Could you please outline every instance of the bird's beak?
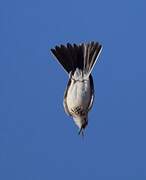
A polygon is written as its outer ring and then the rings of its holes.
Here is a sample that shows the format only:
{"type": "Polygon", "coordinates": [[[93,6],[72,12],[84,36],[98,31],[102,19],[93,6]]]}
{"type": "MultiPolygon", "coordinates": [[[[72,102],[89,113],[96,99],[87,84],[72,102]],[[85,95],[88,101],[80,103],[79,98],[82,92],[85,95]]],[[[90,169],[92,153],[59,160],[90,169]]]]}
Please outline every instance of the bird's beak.
{"type": "Polygon", "coordinates": [[[84,128],[82,126],[79,130],[78,135],[82,134],[80,135],[84,136],[84,128]]]}

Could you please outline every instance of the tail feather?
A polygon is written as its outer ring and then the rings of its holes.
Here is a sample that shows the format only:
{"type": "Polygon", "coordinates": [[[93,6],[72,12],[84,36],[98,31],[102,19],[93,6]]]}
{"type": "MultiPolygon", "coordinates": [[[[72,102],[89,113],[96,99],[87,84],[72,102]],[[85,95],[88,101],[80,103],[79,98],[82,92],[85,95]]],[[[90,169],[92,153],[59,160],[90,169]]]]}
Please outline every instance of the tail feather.
{"type": "Polygon", "coordinates": [[[73,44],[72,46],[69,42],[65,47],[64,45],[58,46],[57,46],[53,49],[51,49],[52,52],[59,62],[69,74],[71,71],[75,71],[76,68],[78,68],[85,71],[89,76],[91,72],[101,51],[102,47],[98,42],[92,42],[90,43],[83,43],[79,45],[73,44]]]}
{"type": "Polygon", "coordinates": [[[58,59],[59,63],[61,63],[61,64],[66,71],[69,72],[72,70],[72,63],[73,65],[72,59],[70,55],[68,50],[67,49],[64,45],[59,46],[61,47],[56,46],[55,49],[51,49],[52,52],[57,59],[58,59]]]}
{"type": "Polygon", "coordinates": [[[89,76],[98,58],[98,56],[99,56],[102,49],[102,46],[98,43],[96,43],[92,42],[88,44],[87,49],[86,51],[85,48],[83,49],[85,50],[84,53],[84,54],[88,53],[88,57],[87,55],[86,58],[83,60],[86,61],[87,67],[86,65],[85,69],[89,76]]]}

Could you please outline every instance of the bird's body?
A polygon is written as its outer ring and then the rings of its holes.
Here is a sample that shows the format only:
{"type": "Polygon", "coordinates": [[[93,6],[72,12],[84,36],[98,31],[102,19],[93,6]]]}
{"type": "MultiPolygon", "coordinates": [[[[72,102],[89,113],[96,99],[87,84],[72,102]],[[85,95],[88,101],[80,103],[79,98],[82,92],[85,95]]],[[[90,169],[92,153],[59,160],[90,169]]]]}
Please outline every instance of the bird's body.
{"type": "Polygon", "coordinates": [[[91,108],[93,104],[94,94],[94,88],[93,79],[91,73],[93,67],[96,61],[97,56],[99,55],[101,50],[102,46],[97,43],[92,42],[87,44],[84,43],[80,45],[75,45],[67,44],[67,47],[62,45],[61,46],[61,47],[56,46],[56,48],[51,50],[53,53],[64,68],[68,73],[69,75],[69,81],[67,87],[65,91],[64,100],[64,107],[65,111],[68,115],[72,116],[75,123],[79,128],[80,129],[79,133],[83,131],[88,123],[88,113],[91,108]]]}
{"type": "Polygon", "coordinates": [[[83,109],[86,109],[89,105],[91,100],[90,95],[91,95],[90,80],[88,76],[88,78],[84,78],[84,76],[82,76],[82,71],[78,69],[75,72],[74,74],[79,71],[81,74],[80,78],[76,78],[75,75],[73,75],[71,79],[71,83],[68,89],[66,100],[66,102],[68,106],[69,112],[73,111],[71,110],[77,107],[83,107],[83,109]]]}
{"type": "Polygon", "coordinates": [[[89,77],[85,78],[81,70],[77,69],[76,70],[74,74],[71,78],[70,82],[70,86],[69,87],[65,98],[64,99],[64,107],[67,108],[66,112],[72,116],[75,122],[80,129],[81,129],[82,125],[84,125],[84,127],[87,123],[87,117],[89,109],[89,106],[91,102],[92,93],[91,90],[90,79],[89,77]],[[77,74],[79,75],[80,74],[79,78],[77,75],[77,74]]]}

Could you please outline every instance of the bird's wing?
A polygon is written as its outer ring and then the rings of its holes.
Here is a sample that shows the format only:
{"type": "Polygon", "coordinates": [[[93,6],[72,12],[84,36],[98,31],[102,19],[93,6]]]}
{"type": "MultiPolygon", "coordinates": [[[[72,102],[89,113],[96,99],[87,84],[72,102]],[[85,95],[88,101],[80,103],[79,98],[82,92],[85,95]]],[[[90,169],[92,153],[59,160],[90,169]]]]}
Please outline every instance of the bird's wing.
{"type": "Polygon", "coordinates": [[[88,111],[90,111],[91,107],[92,108],[94,100],[95,95],[94,91],[95,93],[94,88],[93,78],[91,74],[90,74],[89,78],[90,80],[91,94],[91,100],[88,107],[88,111]]]}
{"type": "Polygon", "coordinates": [[[64,109],[67,115],[68,114],[70,116],[72,116],[68,109],[67,102],[66,101],[67,97],[67,93],[70,85],[71,83],[71,79],[69,79],[66,90],[65,91],[64,95],[64,99],[63,103],[64,109]]]}

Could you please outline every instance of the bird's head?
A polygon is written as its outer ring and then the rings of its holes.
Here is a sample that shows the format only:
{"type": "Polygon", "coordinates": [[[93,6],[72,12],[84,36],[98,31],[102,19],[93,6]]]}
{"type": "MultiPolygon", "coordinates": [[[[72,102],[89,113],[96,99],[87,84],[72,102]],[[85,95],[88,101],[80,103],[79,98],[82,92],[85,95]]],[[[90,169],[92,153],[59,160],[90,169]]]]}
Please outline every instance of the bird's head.
{"type": "Polygon", "coordinates": [[[79,130],[79,134],[82,134],[83,136],[84,130],[86,127],[88,123],[88,116],[76,116],[78,117],[73,117],[73,119],[76,125],[78,126],[79,130]]]}

